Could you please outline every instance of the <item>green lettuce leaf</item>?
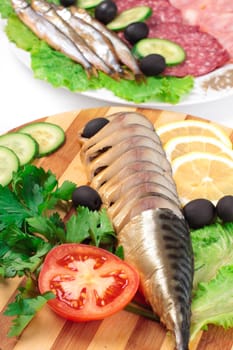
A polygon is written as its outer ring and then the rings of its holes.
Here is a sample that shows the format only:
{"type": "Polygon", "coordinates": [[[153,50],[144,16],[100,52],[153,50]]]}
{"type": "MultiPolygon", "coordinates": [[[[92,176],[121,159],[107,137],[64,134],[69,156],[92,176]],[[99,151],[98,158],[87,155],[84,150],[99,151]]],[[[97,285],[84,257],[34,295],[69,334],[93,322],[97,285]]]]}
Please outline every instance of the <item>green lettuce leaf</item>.
{"type": "Polygon", "coordinates": [[[200,283],[192,301],[192,308],[191,331],[191,339],[193,339],[199,330],[203,329],[207,329],[207,324],[212,324],[224,327],[225,328],[233,327],[233,265],[228,265],[220,268],[215,278],[207,283],[200,283]]]}
{"type": "Polygon", "coordinates": [[[12,14],[15,12],[13,10],[10,3],[10,0],[1,0],[0,3],[0,13],[2,17],[3,18],[7,18],[12,14]]]}
{"type": "Polygon", "coordinates": [[[207,282],[216,276],[218,269],[223,266],[233,264],[233,223],[226,223],[224,224],[216,223],[197,230],[196,230],[191,233],[194,256],[195,271],[194,278],[194,289],[196,288],[199,282],[207,282]]]}
{"type": "MultiPolygon", "coordinates": [[[[4,18],[8,18],[7,26],[5,30],[10,41],[15,43],[18,47],[31,53],[31,65],[35,78],[47,81],[55,87],[63,87],[75,92],[82,92],[88,90],[94,90],[104,88],[113,92],[116,96],[135,103],[141,103],[153,100],[174,104],[179,102],[190,93],[193,87],[194,81],[193,77],[189,76],[183,78],[171,77],[152,77],[148,78],[146,83],[138,83],[133,80],[127,80],[123,79],[119,82],[99,71],[99,78],[93,77],[88,79],[85,71],[82,66],[76,63],[61,53],[54,50],[45,43],[36,37],[17,17],[13,12],[10,4],[10,0],[4,0],[0,7],[0,12],[4,18]]],[[[50,0],[50,2],[58,3],[58,0],[50,0]]]]}

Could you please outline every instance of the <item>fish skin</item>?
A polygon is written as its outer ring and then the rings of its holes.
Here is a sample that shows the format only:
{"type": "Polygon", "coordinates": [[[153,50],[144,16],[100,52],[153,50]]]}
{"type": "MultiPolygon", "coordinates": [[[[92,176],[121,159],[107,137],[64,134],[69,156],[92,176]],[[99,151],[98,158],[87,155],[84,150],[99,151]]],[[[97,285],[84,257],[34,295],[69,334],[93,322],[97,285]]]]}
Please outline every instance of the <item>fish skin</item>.
{"type": "Polygon", "coordinates": [[[12,5],[17,15],[22,21],[25,25],[29,27],[39,38],[45,41],[53,48],[65,54],[70,58],[84,67],[89,78],[93,73],[93,69],[91,65],[85,58],[82,54],[68,38],[62,33],[53,25],[39,14],[31,8],[31,7],[26,1],[22,0],[11,0],[12,5]]]}
{"type": "MultiPolygon", "coordinates": [[[[167,196],[157,192],[149,192],[147,193],[141,193],[135,198],[128,200],[116,216],[112,217],[113,225],[117,233],[118,233],[122,230],[124,226],[136,216],[147,210],[151,209],[160,208],[164,208],[172,210],[173,214],[174,212],[178,218],[182,218],[182,214],[177,204],[167,196]]],[[[133,238],[133,231],[132,236],[133,238]]]]}
{"type": "Polygon", "coordinates": [[[98,76],[96,69],[102,71],[106,74],[111,76],[113,73],[111,69],[107,66],[103,60],[94,53],[80,35],[76,32],[73,29],[69,24],[60,17],[52,5],[42,0],[32,0],[31,5],[34,10],[38,12],[47,20],[51,23],[59,30],[68,38],[72,41],[86,59],[92,66],[96,76],[98,76]]]}
{"type": "MultiPolygon", "coordinates": [[[[101,196],[105,197],[104,190],[111,192],[116,185],[116,181],[111,179],[117,178],[121,185],[121,178],[117,175],[125,172],[132,175],[134,170],[146,175],[144,185],[140,186],[137,181],[136,187],[142,191],[135,196],[131,185],[117,200],[121,205],[116,207],[116,211],[111,213],[111,203],[107,202],[106,207],[107,211],[110,216],[117,235],[119,245],[123,247],[125,260],[135,267],[140,274],[141,289],[146,299],[167,329],[171,331],[174,336],[175,350],[188,350],[189,345],[191,314],[191,302],[194,266],[193,255],[190,233],[182,212],[178,196],[176,200],[172,199],[170,192],[161,192],[162,188],[157,191],[156,186],[146,185],[146,181],[151,182],[148,172],[157,171],[160,177],[168,174],[167,189],[174,193],[175,184],[171,173],[167,168],[167,159],[160,141],[161,153],[157,149],[159,143],[153,148],[145,147],[136,145],[126,152],[118,153],[118,158],[111,162],[111,156],[105,166],[99,162],[102,167],[95,169],[85,162],[86,170],[92,187],[101,191],[101,196]],[[144,163],[141,167],[139,162],[144,163]]],[[[121,131],[129,123],[130,119],[126,112],[123,119],[121,114],[113,118],[109,117],[109,122],[95,135],[86,141],[98,154],[98,145],[103,145],[101,135],[106,139],[108,135],[107,131],[121,131]],[[112,122],[115,127],[110,127],[112,122]]],[[[84,154],[83,159],[85,159],[85,154],[89,149],[83,140],[82,150],[84,154]]],[[[114,141],[111,149],[112,153],[117,145],[114,141]]],[[[97,164],[104,153],[94,160],[97,164]]],[[[133,134],[128,134],[129,143],[133,134]]],[[[148,126],[148,133],[152,130],[148,126]]],[[[157,179],[152,180],[156,184],[157,179]]]]}
{"type": "Polygon", "coordinates": [[[86,41],[89,46],[96,54],[98,56],[104,61],[106,65],[110,67],[116,75],[116,78],[124,76],[124,71],[118,59],[117,55],[113,46],[109,39],[106,37],[98,30],[90,24],[75,16],[66,8],[58,6],[54,7],[57,13],[65,21],[86,41]]]}
{"type": "Polygon", "coordinates": [[[130,69],[133,73],[137,81],[144,81],[144,76],[140,69],[136,59],[135,58],[132,54],[130,50],[127,46],[115,33],[111,31],[105,26],[103,24],[92,17],[83,9],[72,6],[69,8],[74,16],[82,19],[86,22],[90,24],[97,29],[103,33],[111,42],[114,47],[120,61],[130,69]]]}
{"type": "Polygon", "coordinates": [[[191,312],[191,293],[193,277],[193,255],[189,231],[183,219],[177,217],[171,210],[158,208],[145,211],[133,218],[117,235],[119,244],[123,246],[125,259],[139,271],[143,293],[145,297],[150,304],[155,313],[159,315],[161,322],[170,330],[175,333],[176,345],[176,350],[187,350],[189,342],[189,335],[191,312]]]}

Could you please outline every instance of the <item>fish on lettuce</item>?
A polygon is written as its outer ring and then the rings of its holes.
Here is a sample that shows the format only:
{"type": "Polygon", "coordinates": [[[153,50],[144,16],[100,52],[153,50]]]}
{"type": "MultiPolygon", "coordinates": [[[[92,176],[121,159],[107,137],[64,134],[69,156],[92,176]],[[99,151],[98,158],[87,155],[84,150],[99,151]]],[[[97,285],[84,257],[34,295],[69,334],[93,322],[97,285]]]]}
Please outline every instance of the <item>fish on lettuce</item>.
{"type": "MultiPolygon", "coordinates": [[[[44,80],[56,87],[65,87],[72,91],[79,91],[96,90],[104,88],[110,91],[116,96],[135,103],[142,103],[150,101],[158,101],[173,104],[177,104],[191,92],[194,86],[194,77],[188,76],[181,78],[171,76],[167,77],[162,76],[154,77],[148,77],[145,83],[139,83],[134,80],[121,79],[120,83],[100,70],[98,78],[94,76],[88,79],[82,66],[74,62],[63,54],[54,50],[48,45],[47,45],[28,29],[17,17],[11,5],[11,0],[2,0],[0,3],[0,13],[3,18],[7,19],[5,30],[10,41],[15,43],[17,47],[21,48],[29,52],[31,56],[31,65],[35,78],[44,80]]],[[[51,3],[59,4],[58,0],[47,1],[51,3]]]]}

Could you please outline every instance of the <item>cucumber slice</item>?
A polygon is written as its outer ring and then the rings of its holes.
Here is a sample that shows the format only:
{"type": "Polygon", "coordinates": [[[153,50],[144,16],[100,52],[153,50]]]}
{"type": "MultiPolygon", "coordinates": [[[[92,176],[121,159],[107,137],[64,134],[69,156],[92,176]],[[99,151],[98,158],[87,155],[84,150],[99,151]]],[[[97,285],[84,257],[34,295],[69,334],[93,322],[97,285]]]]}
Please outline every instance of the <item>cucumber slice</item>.
{"type": "Polygon", "coordinates": [[[95,7],[103,1],[104,0],[78,0],[77,5],[79,8],[88,9],[93,8],[95,7]]]}
{"type": "Polygon", "coordinates": [[[0,146],[4,146],[12,150],[17,156],[19,160],[21,166],[28,163],[34,159],[38,152],[38,143],[29,135],[18,132],[14,132],[0,136],[0,146]]]}
{"type": "Polygon", "coordinates": [[[138,58],[142,58],[150,54],[158,54],[162,55],[165,59],[166,63],[166,65],[170,66],[171,65],[176,65],[181,63],[185,60],[186,56],[184,49],[179,45],[172,41],[166,39],[154,38],[145,38],[136,43],[132,49],[133,54],[138,58]]]}
{"type": "Polygon", "coordinates": [[[48,155],[52,153],[60,147],[65,141],[65,134],[64,130],[60,127],[58,125],[46,122],[37,122],[25,126],[20,129],[19,132],[25,133],[31,135],[37,142],[39,146],[38,158],[39,157],[40,157],[48,155]]]}
{"type": "Polygon", "coordinates": [[[0,146],[0,183],[3,187],[4,186],[8,185],[11,181],[13,176],[13,173],[17,171],[19,167],[19,160],[16,154],[10,149],[4,146],[0,146]]]}
{"type": "Polygon", "coordinates": [[[138,6],[124,11],[117,15],[114,20],[107,24],[108,29],[113,30],[121,30],[128,26],[130,24],[134,22],[141,22],[145,20],[150,17],[152,13],[152,9],[150,7],[146,6],[138,6]]]}

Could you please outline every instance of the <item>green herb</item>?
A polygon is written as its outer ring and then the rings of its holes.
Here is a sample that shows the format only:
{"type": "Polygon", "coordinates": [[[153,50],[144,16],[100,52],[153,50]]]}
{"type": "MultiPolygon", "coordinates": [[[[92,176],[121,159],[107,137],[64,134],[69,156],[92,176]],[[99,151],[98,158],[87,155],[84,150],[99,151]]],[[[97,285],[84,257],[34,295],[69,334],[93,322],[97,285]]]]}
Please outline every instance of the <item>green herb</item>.
{"type": "Polygon", "coordinates": [[[17,275],[20,276],[26,275],[33,272],[41,265],[42,259],[52,247],[50,243],[44,241],[42,238],[33,236],[21,230],[16,226],[11,226],[1,232],[0,237],[0,276],[7,278],[13,277],[17,275]]]}
{"type": "MultiPolygon", "coordinates": [[[[55,87],[65,87],[72,91],[82,91],[106,88],[111,91],[117,96],[126,100],[137,103],[141,103],[154,100],[169,103],[176,104],[193,89],[194,83],[193,77],[189,76],[183,78],[171,77],[152,77],[148,78],[146,83],[139,84],[133,80],[128,80],[122,79],[118,82],[100,71],[98,78],[94,77],[88,79],[85,71],[82,66],[74,62],[63,54],[54,50],[45,43],[37,38],[17,17],[13,12],[11,7],[10,0],[4,0],[0,7],[0,12],[4,18],[9,19],[5,30],[10,41],[15,43],[19,47],[31,53],[31,66],[35,77],[47,81],[55,87]]],[[[58,0],[51,0],[50,2],[58,3],[58,0]]]]}
{"type": "Polygon", "coordinates": [[[66,223],[66,242],[71,243],[79,243],[86,242],[93,245],[97,246],[97,247],[101,246],[110,245],[108,250],[112,250],[116,237],[111,223],[108,217],[105,208],[98,212],[96,211],[91,211],[86,207],[81,206],[77,208],[77,215],[73,215],[66,223]]]}
{"type": "Polygon", "coordinates": [[[78,207],[76,211],[65,223],[57,210],[62,208],[62,212],[68,213],[71,207],[71,196],[76,186],[73,182],[65,181],[59,186],[57,178],[53,173],[29,164],[20,169],[14,176],[10,187],[0,187],[0,276],[4,278],[11,278],[17,276],[26,276],[26,286],[20,290],[14,302],[8,305],[5,315],[16,316],[10,329],[9,336],[19,335],[32,319],[38,310],[42,308],[45,303],[55,295],[51,293],[40,295],[37,285],[37,278],[45,256],[55,245],[67,242],[93,244],[113,251],[115,247],[115,236],[113,228],[105,209],[99,212],[90,210],[85,207],[78,207]]]}
{"type": "Polygon", "coordinates": [[[160,322],[160,320],[158,316],[153,312],[151,308],[146,308],[145,306],[141,305],[136,302],[132,301],[132,302],[128,304],[125,308],[125,310],[133,313],[137,315],[145,317],[151,320],[156,322],[160,322]]]}
{"type": "Polygon", "coordinates": [[[47,303],[47,301],[55,297],[54,293],[49,292],[39,295],[33,298],[25,298],[21,293],[16,296],[16,301],[8,305],[8,306],[4,314],[8,316],[16,316],[12,323],[12,326],[8,334],[11,337],[20,335],[21,333],[30,322],[38,311],[47,303]]]}

